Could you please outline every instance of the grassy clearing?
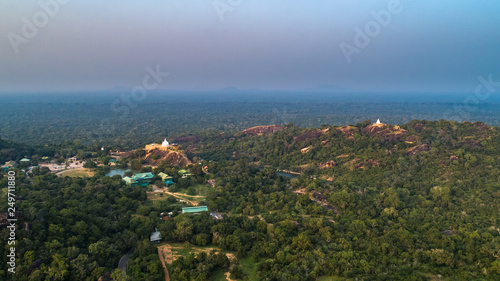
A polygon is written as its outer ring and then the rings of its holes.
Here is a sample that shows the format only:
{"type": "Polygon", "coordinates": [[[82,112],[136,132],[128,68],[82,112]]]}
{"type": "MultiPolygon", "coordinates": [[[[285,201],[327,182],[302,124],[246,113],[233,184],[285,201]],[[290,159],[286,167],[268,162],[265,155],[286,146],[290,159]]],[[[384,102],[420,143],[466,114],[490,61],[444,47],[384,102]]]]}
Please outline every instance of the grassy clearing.
{"type": "Polygon", "coordinates": [[[176,192],[176,194],[180,194],[194,200],[194,199],[199,198],[206,197],[209,193],[209,192],[214,190],[214,188],[207,184],[197,184],[188,188],[180,189],[176,192]],[[191,195],[187,194],[189,189],[192,189],[190,188],[194,188],[195,192],[194,195],[191,195]]]}
{"type": "Polygon", "coordinates": [[[214,190],[216,188],[214,188],[209,185],[205,185],[201,184],[194,187],[196,188],[197,194],[202,196],[206,196],[210,193],[209,192],[214,190]]]}
{"type": "MultiPolygon", "coordinates": [[[[191,253],[196,255],[202,252],[209,254],[213,250],[224,253],[228,256],[230,260],[235,259],[235,253],[222,250],[212,245],[206,246],[197,246],[187,242],[183,243],[169,243],[173,256],[174,260],[180,257],[188,257],[191,253]]],[[[255,261],[252,257],[248,257],[243,259],[239,260],[243,271],[247,280],[258,280],[257,275],[257,265],[255,261]]],[[[225,274],[228,270],[223,271],[219,270],[212,275],[210,279],[212,281],[227,281],[225,274]]],[[[342,279],[320,279],[324,281],[331,280],[344,280],[342,279]]],[[[167,265],[167,269],[171,270],[171,266],[167,265]]],[[[167,243],[162,243],[157,246],[165,245],[167,243]]]]}
{"type": "Polygon", "coordinates": [[[218,248],[211,246],[196,246],[189,243],[169,243],[171,247],[172,252],[175,258],[176,257],[181,256],[186,257],[190,255],[191,253],[198,254],[202,252],[210,253],[210,251],[215,250],[218,252],[221,252],[226,253],[226,252],[221,250],[218,248]]]}
{"type": "MultiPolygon", "coordinates": [[[[179,192],[173,193],[173,194],[177,196],[177,198],[183,199],[185,200],[192,201],[198,203],[204,200],[205,198],[206,197],[198,196],[192,196],[184,193],[179,192]]],[[[170,194],[169,196],[171,196],[170,194]]]]}
{"type": "Polygon", "coordinates": [[[212,281],[225,281],[227,280],[225,275],[225,271],[218,270],[218,271],[213,274],[210,279],[212,281]]]}
{"type": "Polygon", "coordinates": [[[166,200],[168,197],[168,195],[163,193],[153,193],[149,192],[148,191],[147,196],[148,199],[153,201],[158,200],[166,200]]]}
{"type": "Polygon", "coordinates": [[[73,170],[68,170],[63,172],[57,175],[64,177],[64,176],[73,177],[90,177],[94,174],[87,169],[75,169],[73,170]]]}
{"type": "Polygon", "coordinates": [[[258,280],[257,271],[257,265],[255,261],[252,257],[246,257],[248,258],[241,259],[240,262],[242,269],[242,270],[246,276],[250,280],[258,280]]]}
{"type": "MultiPolygon", "coordinates": [[[[209,254],[213,249],[217,252],[225,253],[230,259],[230,260],[235,257],[235,253],[225,251],[211,245],[207,246],[197,246],[186,242],[184,243],[169,243],[173,256],[174,261],[175,260],[182,256],[183,257],[188,257],[191,253],[196,255],[202,252],[209,254]]],[[[212,275],[210,281],[227,281],[225,274],[228,270],[222,271],[219,270],[212,275]]],[[[168,270],[171,270],[171,265],[167,265],[168,270]]],[[[157,246],[165,245],[165,243],[162,243],[157,246]]],[[[257,280],[255,279],[249,279],[252,280],[257,280]]]]}
{"type": "Polygon", "coordinates": [[[175,192],[165,193],[170,191],[167,190],[169,189],[165,189],[161,191],[163,192],[148,192],[148,199],[153,201],[158,200],[165,200],[170,197],[174,197],[177,199],[182,199],[188,202],[192,201],[196,203],[195,205],[205,200],[205,196],[203,195],[193,195],[185,194],[186,190],[182,190],[178,192],[173,193],[175,192]]]}

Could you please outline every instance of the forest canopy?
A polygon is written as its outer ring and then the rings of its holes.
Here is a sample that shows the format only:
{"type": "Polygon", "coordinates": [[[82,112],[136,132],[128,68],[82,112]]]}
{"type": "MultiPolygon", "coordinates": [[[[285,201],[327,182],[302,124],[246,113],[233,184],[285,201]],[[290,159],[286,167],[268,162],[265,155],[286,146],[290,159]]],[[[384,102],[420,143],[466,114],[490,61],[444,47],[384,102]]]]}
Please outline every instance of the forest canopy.
{"type": "MultiPolygon", "coordinates": [[[[18,216],[16,255],[18,262],[15,275],[0,271],[5,280],[96,280],[104,275],[119,281],[123,277],[117,268],[120,257],[134,248],[127,270],[127,278],[134,280],[163,280],[163,270],[156,245],[149,241],[149,235],[156,229],[161,232],[163,243],[213,249],[196,253],[187,253],[168,266],[171,280],[210,280],[219,273],[230,272],[231,278],[241,280],[316,280],[329,277],[341,280],[429,280],[442,278],[452,280],[498,280],[500,276],[500,236],[498,207],[500,196],[500,129],[480,122],[466,122],[413,120],[403,125],[376,125],[368,121],[348,126],[323,126],[316,128],[302,128],[288,122],[273,132],[254,134],[250,131],[231,134],[208,132],[186,135],[178,140],[180,147],[194,163],[188,167],[174,167],[164,162],[155,168],[141,167],[143,172],[150,171],[157,177],[160,172],[175,175],[170,192],[195,196],[198,204],[223,215],[223,219],[214,219],[207,211],[197,215],[181,214],[181,208],[190,204],[175,197],[151,198],[152,187],[128,187],[120,175],[109,177],[98,163],[108,156],[101,153],[99,148],[72,142],[70,146],[36,147],[2,140],[1,155],[7,160],[44,153],[66,156],[79,151],[95,162],[93,177],[63,177],[55,175],[45,168],[35,168],[29,173],[15,167],[18,216]],[[192,176],[186,179],[179,175],[180,168],[190,169],[192,176]],[[172,212],[172,218],[159,220],[160,214],[172,212]]],[[[0,184],[2,188],[1,209],[7,210],[7,172],[2,170],[0,184]]],[[[6,245],[7,229],[2,227],[0,242],[6,245]]],[[[6,265],[7,257],[3,254],[0,261],[6,265]]],[[[118,164],[128,166],[126,161],[118,164]]]]}

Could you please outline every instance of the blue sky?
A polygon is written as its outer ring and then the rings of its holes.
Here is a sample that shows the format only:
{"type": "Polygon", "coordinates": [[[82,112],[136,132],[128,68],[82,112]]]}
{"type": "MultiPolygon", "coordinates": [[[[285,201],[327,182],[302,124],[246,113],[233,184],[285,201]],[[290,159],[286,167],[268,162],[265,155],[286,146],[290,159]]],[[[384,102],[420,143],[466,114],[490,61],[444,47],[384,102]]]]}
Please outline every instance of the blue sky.
{"type": "Polygon", "coordinates": [[[456,0],[378,0],[320,0],[316,1],[296,0],[216,0],[142,0],[70,1],[42,0],[43,3],[58,3],[53,15],[45,16],[39,1],[1,1],[0,6],[0,91],[65,91],[98,90],[141,85],[147,66],[154,68],[159,65],[162,71],[169,72],[170,76],[158,85],[158,89],[215,90],[231,86],[243,89],[361,91],[422,92],[473,92],[477,84],[477,77],[492,74],[496,81],[500,80],[500,1],[456,0]],[[359,48],[355,42],[356,30],[366,31],[367,26],[374,23],[373,12],[391,14],[390,22],[373,30],[369,43],[359,48]],[[38,20],[41,27],[25,36],[26,20],[31,24],[38,20]],[[344,42],[358,51],[350,55],[348,60],[340,47],[344,42]],[[397,13],[390,12],[390,5],[398,5],[397,13]],[[217,12],[214,3],[226,12],[217,12]]]}

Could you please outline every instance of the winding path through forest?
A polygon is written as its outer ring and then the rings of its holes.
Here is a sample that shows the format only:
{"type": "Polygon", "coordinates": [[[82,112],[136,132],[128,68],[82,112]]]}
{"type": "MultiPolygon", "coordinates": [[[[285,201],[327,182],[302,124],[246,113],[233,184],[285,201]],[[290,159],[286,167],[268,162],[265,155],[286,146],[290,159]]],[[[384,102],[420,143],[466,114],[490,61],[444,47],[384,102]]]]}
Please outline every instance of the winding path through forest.
{"type": "Polygon", "coordinates": [[[129,259],[129,258],[133,253],[135,248],[132,248],[131,250],[121,257],[119,262],[118,269],[122,270],[125,274],[126,276],[126,270],[129,259]]]}

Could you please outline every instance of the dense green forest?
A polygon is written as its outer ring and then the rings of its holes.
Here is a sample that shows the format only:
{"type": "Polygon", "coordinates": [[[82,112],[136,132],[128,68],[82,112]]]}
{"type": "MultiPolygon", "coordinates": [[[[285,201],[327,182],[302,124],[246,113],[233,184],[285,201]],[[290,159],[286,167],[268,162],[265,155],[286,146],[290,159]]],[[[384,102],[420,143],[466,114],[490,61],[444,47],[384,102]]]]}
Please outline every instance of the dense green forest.
{"type": "Polygon", "coordinates": [[[386,124],[404,124],[413,119],[437,120],[444,119],[458,121],[469,120],[473,121],[480,120],[492,126],[500,126],[499,98],[493,95],[483,102],[476,104],[466,103],[468,94],[429,94],[407,95],[399,93],[361,93],[349,94],[286,92],[265,92],[257,91],[244,91],[208,93],[186,92],[150,92],[142,102],[125,101],[122,96],[130,96],[130,91],[79,93],[34,93],[2,94],[3,109],[0,113],[0,137],[19,143],[42,145],[59,145],[68,140],[72,142],[76,140],[84,144],[111,145],[131,149],[166,137],[171,139],[184,134],[198,134],[202,132],[220,131],[232,134],[253,126],[261,125],[294,123],[298,126],[307,128],[318,127],[322,124],[335,125],[355,124],[369,118],[382,118],[386,124]]]}
{"type": "MultiPolygon", "coordinates": [[[[117,266],[118,260],[124,251],[136,245],[139,239],[146,239],[152,227],[148,221],[139,221],[131,217],[139,206],[138,200],[146,200],[145,190],[124,188],[120,178],[62,178],[52,174],[45,168],[35,168],[28,179],[22,172],[18,170],[16,191],[18,219],[16,252],[19,260],[16,267],[16,274],[9,275],[10,280],[95,280],[117,266]]],[[[3,239],[8,237],[7,229],[2,227],[2,244],[7,242],[3,239]]],[[[8,191],[2,188],[2,208],[8,191]]],[[[1,186],[7,186],[7,177],[2,177],[1,186]]],[[[4,254],[1,263],[6,264],[7,260],[4,254]]],[[[7,276],[6,270],[2,270],[3,279],[7,276]]]]}
{"type": "MultiPolygon", "coordinates": [[[[11,274],[2,268],[0,274],[7,280],[95,280],[103,275],[117,280],[164,280],[156,246],[148,240],[150,233],[157,227],[166,243],[180,243],[217,249],[208,253],[189,254],[178,258],[169,266],[170,280],[212,280],[220,272],[229,272],[234,280],[313,280],[330,277],[342,280],[500,280],[500,211],[500,129],[480,122],[429,121],[413,120],[401,126],[374,125],[367,120],[348,127],[324,126],[304,129],[289,122],[273,132],[248,131],[221,134],[218,130],[180,136],[177,141],[195,163],[187,168],[194,174],[190,179],[175,178],[174,190],[186,190],[215,180],[214,187],[207,187],[200,204],[224,214],[224,219],[215,220],[207,212],[197,215],[179,214],[180,208],[187,204],[173,197],[156,200],[147,199],[146,188],[126,186],[119,175],[107,178],[102,168],[96,167],[93,177],[58,177],[43,169],[36,168],[27,177],[21,169],[16,169],[18,221],[16,253],[17,263],[16,274],[11,274]],[[126,278],[117,268],[120,257],[133,248],[135,253],[130,258],[126,278]],[[174,212],[174,218],[166,220],[157,219],[162,212],[174,212]],[[284,176],[276,170],[296,171],[297,176],[284,176]],[[244,264],[251,259],[255,273],[250,273],[244,264]],[[230,261],[224,253],[233,253],[237,259],[230,261]],[[206,166],[206,174],[199,166],[206,166]]],[[[85,145],[73,140],[66,146],[34,147],[1,141],[3,157],[17,160],[25,155],[51,153],[62,157],[76,152],[89,159],[101,157],[98,147],[85,145]]],[[[1,210],[7,210],[7,173],[2,171],[0,182],[2,189],[1,210]]],[[[154,169],[142,167],[143,171],[176,173],[179,168],[163,163],[154,169]]],[[[7,244],[8,230],[2,226],[0,243],[7,244]]],[[[2,254],[0,262],[6,264],[7,256],[2,254]]]]}

